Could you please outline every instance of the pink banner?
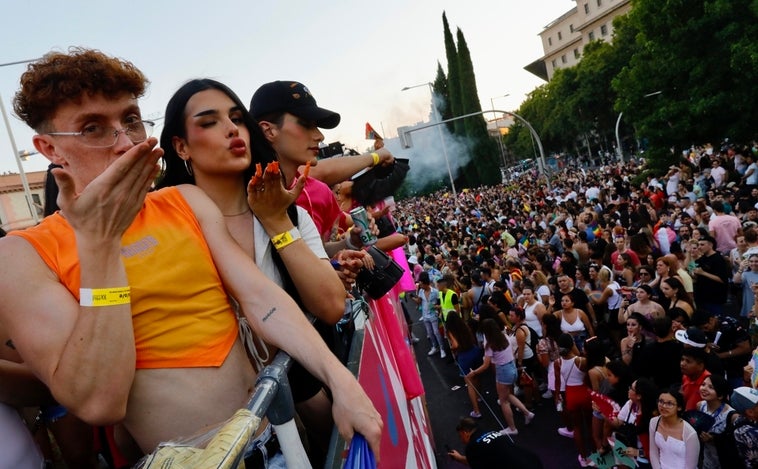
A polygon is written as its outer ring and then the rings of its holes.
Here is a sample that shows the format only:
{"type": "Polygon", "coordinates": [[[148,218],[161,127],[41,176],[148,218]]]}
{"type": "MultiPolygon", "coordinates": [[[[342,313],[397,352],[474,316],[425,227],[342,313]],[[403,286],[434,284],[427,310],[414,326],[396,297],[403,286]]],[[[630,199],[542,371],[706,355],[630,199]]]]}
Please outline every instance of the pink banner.
{"type": "Polygon", "coordinates": [[[397,247],[390,252],[391,257],[404,269],[403,275],[396,286],[400,288],[401,291],[416,291],[415,283],[413,279],[413,275],[402,247],[397,247]]]}
{"type": "Polygon", "coordinates": [[[410,347],[406,340],[401,327],[399,317],[403,317],[401,312],[399,316],[393,306],[397,304],[390,299],[388,294],[378,300],[371,300],[369,304],[375,315],[374,319],[384,333],[390,345],[406,394],[408,400],[423,394],[423,385],[414,359],[411,354],[410,347]]]}
{"type": "MultiPolygon", "coordinates": [[[[416,364],[413,356],[409,354],[410,363],[400,364],[394,351],[395,347],[384,324],[394,322],[395,331],[400,331],[400,324],[390,302],[380,302],[376,304],[372,300],[371,307],[373,313],[371,319],[366,322],[358,378],[360,383],[382,416],[384,427],[381,443],[381,456],[378,468],[394,469],[398,468],[431,469],[436,468],[430,428],[422,398],[418,397],[410,400],[401,377],[403,367],[416,371],[416,364]],[[380,309],[384,310],[384,314],[379,313],[380,309]]],[[[401,335],[402,347],[408,349],[401,335]]],[[[421,394],[423,389],[417,376],[421,394]]]]}

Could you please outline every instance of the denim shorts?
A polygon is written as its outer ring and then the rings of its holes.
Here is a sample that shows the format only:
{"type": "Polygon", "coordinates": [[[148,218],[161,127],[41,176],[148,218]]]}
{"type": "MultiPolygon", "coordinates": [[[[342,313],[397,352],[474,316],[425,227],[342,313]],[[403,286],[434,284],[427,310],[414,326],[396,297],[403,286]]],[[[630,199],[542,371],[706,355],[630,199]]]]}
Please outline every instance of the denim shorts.
{"type": "Polygon", "coordinates": [[[273,427],[269,424],[265,430],[253,441],[248,444],[244,456],[246,469],[286,469],[285,459],[277,443],[273,449],[270,443],[276,439],[272,431],[273,427]]]}
{"type": "Polygon", "coordinates": [[[517,369],[513,360],[507,363],[502,365],[496,365],[496,382],[502,384],[508,385],[512,385],[516,382],[517,376],[517,369]]]}

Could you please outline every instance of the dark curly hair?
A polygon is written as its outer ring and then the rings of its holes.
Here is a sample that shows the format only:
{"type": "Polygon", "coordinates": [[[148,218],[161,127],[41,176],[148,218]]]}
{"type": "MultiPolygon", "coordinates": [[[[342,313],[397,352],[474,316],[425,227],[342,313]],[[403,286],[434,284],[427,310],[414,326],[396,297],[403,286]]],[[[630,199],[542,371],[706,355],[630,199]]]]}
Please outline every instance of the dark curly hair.
{"type": "Polygon", "coordinates": [[[20,80],[21,88],[15,95],[13,105],[16,115],[38,132],[49,131],[49,122],[59,107],[66,103],[79,101],[85,94],[90,96],[102,94],[110,98],[130,92],[136,99],[143,95],[149,82],[143,74],[130,62],[108,56],[97,50],[75,47],[71,47],[67,53],[59,52],[50,52],[37,61],[28,65],[20,80]]]}

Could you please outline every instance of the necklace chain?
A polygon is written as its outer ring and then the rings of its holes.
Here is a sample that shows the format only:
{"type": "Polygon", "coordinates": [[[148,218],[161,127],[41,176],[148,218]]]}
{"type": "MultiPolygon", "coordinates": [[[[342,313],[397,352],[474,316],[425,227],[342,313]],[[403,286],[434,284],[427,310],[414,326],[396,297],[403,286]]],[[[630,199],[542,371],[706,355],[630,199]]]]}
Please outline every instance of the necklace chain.
{"type": "Polygon", "coordinates": [[[251,210],[248,208],[243,211],[239,213],[235,214],[231,214],[229,215],[225,214],[222,216],[227,217],[235,217],[243,215],[249,212],[251,210]]]}

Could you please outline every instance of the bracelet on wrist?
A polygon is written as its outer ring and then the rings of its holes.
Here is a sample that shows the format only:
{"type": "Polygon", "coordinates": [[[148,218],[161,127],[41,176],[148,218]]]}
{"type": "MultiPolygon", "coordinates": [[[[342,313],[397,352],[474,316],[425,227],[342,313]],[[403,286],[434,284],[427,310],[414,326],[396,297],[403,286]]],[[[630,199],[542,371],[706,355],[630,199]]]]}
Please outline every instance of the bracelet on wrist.
{"type": "Polygon", "coordinates": [[[124,287],[96,288],[97,289],[85,288],[80,288],[80,305],[86,307],[97,307],[130,304],[130,286],[124,287]]]}
{"type": "Polygon", "coordinates": [[[291,244],[296,240],[301,239],[301,235],[297,227],[295,227],[287,231],[279,234],[271,238],[272,243],[278,252],[287,246],[291,244]]]}
{"type": "Polygon", "coordinates": [[[374,152],[373,151],[370,155],[372,156],[372,167],[378,165],[380,161],[380,157],[378,153],[374,152]]]}

